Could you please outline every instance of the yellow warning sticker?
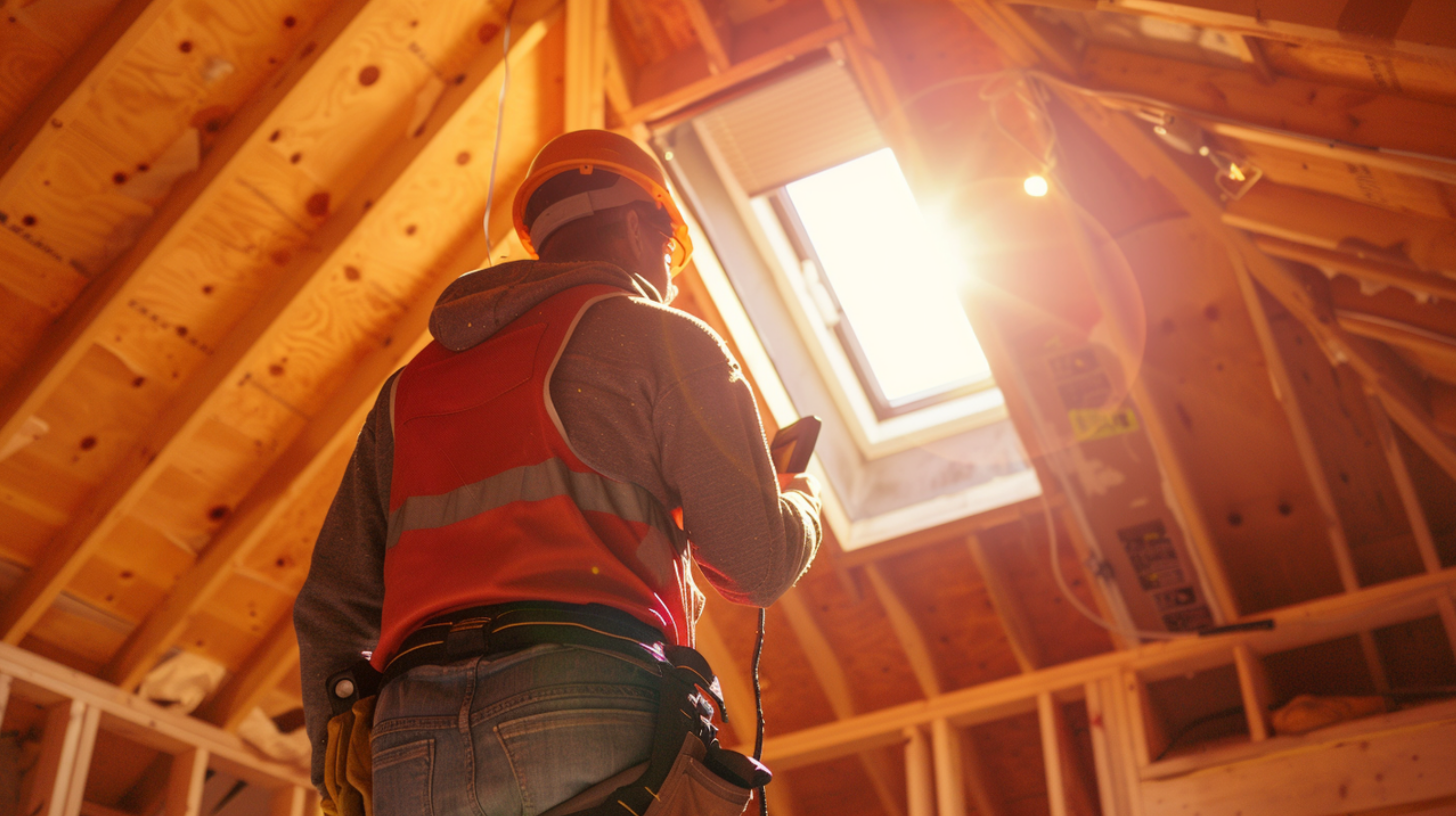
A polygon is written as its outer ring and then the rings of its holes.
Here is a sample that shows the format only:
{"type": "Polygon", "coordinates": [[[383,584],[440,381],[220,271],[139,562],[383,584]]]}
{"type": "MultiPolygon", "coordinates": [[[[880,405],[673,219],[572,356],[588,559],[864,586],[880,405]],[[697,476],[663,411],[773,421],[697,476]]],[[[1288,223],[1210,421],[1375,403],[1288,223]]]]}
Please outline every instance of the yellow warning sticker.
{"type": "Polygon", "coordinates": [[[1133,432],[1139,430],[1140,426],[1136,415],[1130,407],[1115,411],[1110,411],[1099,409],[1071,409],[1068,414],[1075,438],[1080,442],[1102,439],[1133,432]]]}

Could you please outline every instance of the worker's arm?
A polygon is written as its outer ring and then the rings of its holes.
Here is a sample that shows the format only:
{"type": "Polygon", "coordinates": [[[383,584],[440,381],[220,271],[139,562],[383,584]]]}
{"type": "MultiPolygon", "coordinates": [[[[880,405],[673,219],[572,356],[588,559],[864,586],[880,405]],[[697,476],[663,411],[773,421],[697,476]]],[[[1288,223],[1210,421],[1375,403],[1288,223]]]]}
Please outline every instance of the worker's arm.
{"type": "Polygon", "coordinates": [[[613,298],[595,305],[583,316],[552,377],[551,392],[572,447],[590,466],[616,479],[637,484],[652,492],[667,508],[683,507],[686,528],[705,576],[725,598],[738,603],[768,605],[791,586],[810,564],[821,538],[818,494],[800,489],[779,490],[750,386],[720,338],[705,324],[685,313],[639,299],[613,298]]]}
{"type": "Polygon", "coordinates": [[[684,524],[705,577],[729,601],[767,607],[792,586],[811,564],[822,537],[818,488],[810,477],[796,477],[782,490],[772,466],[752,391],[734,360],[722,348],[723,362],[691,372],[661,397],[656,409],[664,475],[676,490],[683,509],[684,524]]]}
{"type": "Polygon", "coordinates": [[[386,383],[358,438],[354,452],[315,545],[309,575],[294,604],[294,621],[299,643],[305,720],[313,750],[312,779],[321,792],[326,728],[331,712],[324,686],[327,677],[356,663],[378,640],[383,598],[383,569],[387,523],[387,509],[392,460],[392,434],[389,423],[388,396],[391,383],[386,383]]]}

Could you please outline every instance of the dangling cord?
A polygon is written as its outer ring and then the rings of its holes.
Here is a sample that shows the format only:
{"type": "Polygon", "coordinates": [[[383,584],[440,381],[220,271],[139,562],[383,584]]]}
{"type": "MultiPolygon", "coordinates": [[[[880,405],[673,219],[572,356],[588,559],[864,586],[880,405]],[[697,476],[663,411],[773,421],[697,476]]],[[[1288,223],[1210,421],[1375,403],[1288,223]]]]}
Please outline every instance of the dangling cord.
{"type": "Polygon", "coordinates": [[[483,221],[483,226],[487,248],[487,266],[493,266],[493,255],[490,232],[490,215],[492,208],[497,168],[505,109],[504,108],[511,77],[509,59],[512,20],[515,4],[513,0],[507,11],[503,34],[503,50],[502,57],[503,73],[502,84],[498,99],[497,121],[489,177],[487,199],[483,221]]]}
{"type": "MultiPolygon", "coordinates": [[[[766,621],[766,609],[760,608],[759,612],[757,637],[752,662],[752,678],[757,718],[754,760],[761,760],[764,737],[764,719],[760,678],[760,661],[763,649],[766,621]]],[[[765,789],[762,785],[756,788],[760,803],[760,816],[767,816],[767,806],[765,789]]]]}

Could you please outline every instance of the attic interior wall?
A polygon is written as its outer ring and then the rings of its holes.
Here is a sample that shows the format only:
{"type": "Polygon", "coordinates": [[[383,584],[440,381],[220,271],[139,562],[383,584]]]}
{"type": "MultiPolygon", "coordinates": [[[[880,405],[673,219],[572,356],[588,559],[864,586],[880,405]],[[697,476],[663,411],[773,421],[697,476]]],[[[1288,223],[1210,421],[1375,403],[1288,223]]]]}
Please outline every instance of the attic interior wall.
{"type": "MultiPolygon", "coordinates": [[[[0,249],[0,379],[37,374],[53,319],[84,316],[100,284],[129,269],[136,283],[82,333],[35,412],[50,429],[0,464],[0,555],[13,567],[6,597],[62,543],[88,542],[58,598],[25,627],[22,646],[85,672],[114,677],[131,635],[199,574],[210,547],[247,535],[241,564],[223,570],[162,644],[214,657],[240,677],[285,620],[349,445],[324,442],[356,383],[414,340],[401,326],[452,276],[486,255],[477,231],[487,146],[494,135],[502,4],[479,1],[424,14],[408,2],[243,2],[205,18],[181,4],[42,1],[5,9],[0,37],[0,132],[10,134],[41,106],[62,103],[43,88],[100,43],[117,49],[93,88],[33,135],[39,152],[2,165],[0,249]],[[318,450],[318,466],[279,480],[297,450],[318,450]]],[[[1062,179],[1124,252],[1141,294],[1148,344],[1141,371],[1177,456],[1190,464],[1199,506],[1245,615],[1342,591],[1313,480],[1330,484],[1361,586],[1414,575],[1424,568],[1355,371],[1333,366],[1298,317],[1261,295],[1320,454],[1312,471],[1290,439],[1290,419],[1271,388],[1264,351],[1219,239],[1068,112],[1057,112],[1062,179]]],[[[773,736],[932,696],[887,605],[897,597],[924,643],[940,693],[1111,652],[1110,636],[1070,611],[1046,572],[1046,527],[1038,505],[993,523],[961,525],[856,561],[830,545],[795,594],[800,612],[770,611],[765,691],[773,736]]],[[[1456,98],[1450,63],[1259,37],[1271,77],[1094,47],[1081,54],[1046,14],[1023,15],[1077,63],[1084,81],[1207,107],[1206,87],[1227,93],[1234,115],[1265,116],[1312,82],[1322,105],[1300,125],[1344,128],[1321,115],[1348,107],[1387,137],[1440,152],[1456,98]],[[1434,117],[1396,132],[1365,111],[1404,111],[1401,100],[1427,102],[1434,117]]],[[[1011,94],[985,100],[973,78],[1014,63],[1000,42],[954,4],[865,2],[860,9],[914,140],[895,144],[928,201],[955,184],[989,190],[1032,169],[1032,162],[990,122],[993,107],[1019,140],[1037,136],[1011,94]]],[[[1216,145],[1249,159],[1267,174],[1240,206],[1269,202],[1281,218],[1330,215],[1331,230],[1366,223],[1368,246],[1404,245],[1419,266],[1440,270],[1456,202],[1450,183],[1217,134],[1216,145]]],[[[793,59],[726,84],[688,8],[676,0],[613,0],[614,82],[609,125],[659,124],[793,67],[793,59]]],[[[560,130],[565,38],[552,3],[520,3],[498,191],[515,187],[535,146],[560,130]]],[[[1036,813],[1048,810],[1036,717],[1022,714],[969,728],[967,775],[991,780],[975,810],[1036,813]]],[[[844,56],[844,4],[802,0],[701,3],[734,69],[836,25],[834,56],[844,56]]],[[[784,797],[801,812],[892,813],[905,794],[899,753],[882,749],[787,771],[784,797]]],[[[1301,692],[1370,693],[1378,688],[1357,637],[1264,657],[1278,702],[1301,692]]],[[[1372,633],[1390,687],[1454,682],[1456,662],[1439,619],[1427,617],[1372,633]]],[[[1450,336],[1451,304],[1296,268],[1336,310],[1372,313],[1450,336]]],[[[1456,565],[1456,481],[1398,426],[1394,431],[1445,567],[1456,565]]],[[[93,801],[137,813],[162,790],[167,764],[107,735],[98,751],[128,758],[94,779],[93,801]]],[[[1206,684],[1150,683],[1163,732],[1230,695],[1228,670],[1212,670],[1206,684]]],[[[752,647],[752,612],[710,599],[709,616],[744,669],[752,647]]],[[[1434,393],[1453,380],[1450,355],[1399,347],[1389,355],[1434,393]]],[[[1057,509],[1061,564],[1082,602],[1098,603],[1073,531],[1057,509]]],[[[690,270],[679,304],[723,330],[723,319],[690,270]]],[[[295,671],[259,696],[269,715],[285,714],[299,699],[295,671]]],[[[13,703],[2,730],[32,730],[37,712],[13,703]]],[[[1066,716],[1084,768],[1090,754],[1072,701],[1066,716]]],[[[1208,178],[1206,160],[1176,157],[1190,177],[1208,178]]],[[[509,215],[497,199],[491,234],[507,234],[509,215]]]]}

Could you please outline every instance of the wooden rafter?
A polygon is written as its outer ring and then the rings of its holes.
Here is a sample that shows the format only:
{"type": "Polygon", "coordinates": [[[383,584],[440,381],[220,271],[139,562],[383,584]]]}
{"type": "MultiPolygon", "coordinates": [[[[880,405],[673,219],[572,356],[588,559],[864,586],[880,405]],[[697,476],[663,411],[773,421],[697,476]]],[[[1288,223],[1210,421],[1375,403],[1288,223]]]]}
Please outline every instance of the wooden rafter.
{"type": "Polygon", "coordinates": [[[1411,3],[1359,5],[1351,16],[1343,14],[1348,4],[1256,4],[1240,0],[1074,0],[997,0],[998,5],[1010,4],[1053,7],[1084,11],[1104,11],[1153,17],[1236,34],[1303,44],[1314,44],[1356,49],[1386,56],[1403,55],[1426,61],[1456,62],[1456,44],[1448,27],[1441,26],[1442,15],[1450,11],[1440,0],[1417,0],[1411,3]]]}
{"type": "Polygon", "coordinates": [[[1254,245],[1267,255],[1308,264],[1330,273],[1343,273],[1367,283],[1382,286],[1392,286],[1419,294],[1456,302],[1456,280],[1443,275],[1425,272],[1403,265],[1335,250],[1324,249],[1266,235],[1259,235],[1254,238],[1254,245]]]}
{"type": "MultiPolygon", "coordinates": [[[[364,204],[383,200],[419,162],[429,157],[428,149],[440,134],[462,126],[471,111],[494,102],[487,78],[498,77],[499,52],[486,51],[465,74],[466,79],[444,93],[437,105],[439,113],[418,138],[405,138],[390,151],[356,192],[355,202],[342,205],[311,240],[320,252],[300,255],[261,303],[251,309],[204,365],[175,396],[125,460],[88,500],[86,510],[55,536],[45,556],[0,610],[0,629],[6,642],[17,644],[93,552],[185,448],[192,435],[211,416],[210,405],[223,398],[227,386],[247,375],[255,350],[263,347],[282,332],[282,317],[303,303],[319,283],[322,270],[338,265],[355,242],[366,239],[370,231],[358,228],[385,210],[364,204]]],[[[523,20],[538,20],[521,38],[518,47],[527,51],[544,36],[545,22],[538,22],[555,4],[542,0],[518,11],[523,20]]],[[[106,325],[101,316],[125,305],[126,293],[121,291],[98,310],[97,319],[81,328],[71,345],[89,347],[92,337],[106,325]]],[[[298,85],[299,93],[318,93],[313,84],[332,84],[333,72],[320,69],[298,85]]],[[[205,202],[200,200],[181,219],[190,225],[205,202]]],[[[79,358],[81,352],[67,347],[62,356],[79,358]]],[[[228,175],[244,173],[243,167],[229,167],[228,175]]],[[[143,267],[153,256],[139,259],[136,269],[143,267]]],[[[267,139],[265,126],[263,134],[252,133],[249,138],[267,139]]],[[[353,56],[345,52],[335,58],[341,60],[353,56]]]]}
{"type": "MultiPolygon", "coordinates": [[[[121,0],[77,54],[72,55],[26,110],[0,138],[0,198],[4,198],[15,185],[57,140],[64,125],[93,98],[94,89],[122,62],[135,44],[172,7],[180,4],[172,0],[121,0]]],[[[9,439],[8,435],[0,432],[0,438],[9,439]]]]}
{"type": "MultiPolygon", "coordinates": [[[[486,252],[483,234],[476,233],[452,259],[440,265],[435,281],[394,326],[389,336],[355,367],[349,379],[310,422],[237,507],[195,565],[173,587],[166,598],[133,633],[100,675],[124,689],[134,689],[156,661],[175,643],[196,611],[223,585],[236,567],[262,542],[293,499],[311,483],[342,448],[352,444],[384,380],[428,342],[427,326],[429,313],[439,292],[463,270],[473,268],[486,252]]],[[[511,251],[516,246],[505,239],[497,242],[498,253],[511,251]]]]}
{"type": "Polygon", "coordinates": [[[727,36],[732,32],[722,30],[716,25],[703,0],[681,0],[684,9],[687,13],[696,34],[707,56],[710,72],[716,75],[726,71],[733,66],[730,53],[731,43],[727,36]]]}
{"type": "Polygon", "coordinates": [[[1255,233],[1327,250],[1347,251],[1360,257],[1456,276],[1456,223],[1405,213],[1401,214],[1336,196],[1261,181],[1239,199],[1228,203],[1222,214],[1223,223],[1255,233]]]}
{"type": "Polygon", "coordinates": [[[566,14],[565,89],[564,98],[566,131],[591,128],[599,129],[605,126],[605,90],[607,31],[609,27],[608,0],[566,0],[566,14]]]}
{"type": "MultiPolygon", "coordinates": [[[[321,61],[344,59],[338,49],[330,47],[354,20],[363,3],[356,1],[339,6],[318,25],[318,47],[310,56],[302,57],[274,84],[252,99],[238,114],[195,174],[182,181],[132,248],[92,283],[45,337],[28,365],[0,393],[0,438],[9,439],[60,386],[97,339],[127,307],[152,264],[186,236],[210,206],[218,204],[231,182],[245,172],[245,154],[268,138],[266,125],[284,100],[294,93],[317,93],[311,84],[324,81],[320,74],[308,70],[321,61]]],[[[168,442],[203,418],[190,402],[212,391],[205,385],[188,384],[115,471],[94,493],[84,509],[52,541],[44,557],[0,609],[0,636],[8,643],[18,643],[81,565],[90,551],[115,525],[161,471],[151,466],[168,442]]],[[[232,372],[228,352],[239,353],[234,343],[219,350],[198,377],[211,373],[213,382],[232,372]]]]}
{"type": "MultiPolygon", "coordinates": [[[[1280,77],[1266,84],[1250,73],[1094,45],[1087,48],[1079,67],[1082,80],[1096,89],[1151,98],[1209,117],[1210,128],[1220,130],[1213,118],[1227,118],[1244,122],[1222,132],[1241,139],[1264,142],[1256,125],[1311,136],[1305,151],[1329,156],[1332,141],[1351,146],[1343,155],[1347,160],[1362,162],[1382,155],[1355,146],[1392,148],[1450,158],[1456,156],[1456,111],[1447,106],[1393,95],[1362,93],[1290,77],[1280,77]]],[[[1394,155],[1385,154],[1385,165],[1391,169],[1406,170],[1408,165],[1394,155]]],[[[1106,104],[1132,107],[1142,104],[1106,96],[1106,104]]],[[[1409,169],[1421,173],[1432,167],[1428,161],[1409,164],[1409,169]]],[[[1288,148],[1300,144],[1287,138],[1276,138],[1276,145],[1288,148]]],[[[1444,171],[1448,178],[1456,177],[1448,166],[1444,171]]]]}
{"type": "Polygon", "coordinates": [[[1295,446],[1316,499],[1342,586],[1347,592],[1358,588],[1359,584],[1349,542],[1343,527],[1334,495],[1320,459],[1318,443],[1311,429],[1282,353],[1275,337],[1258,287],[1243,266],[1235,264],[1235,274],[1271,377],[1288,421],[1295,446]]]}
{"type": "MultiPolygon", "coordinates": [[[[1225,214],[1201,186],[1190,178],[1144,130],[1125,117],[1094,108],[1076,94],[1062,93],[1062,99],[1134,170],[1159,180],[1189,214],[1213,234],[1222,236],[1229,246],[1236,265],[1244,265],[1255,280],[1310,330],[1331,358],[1346,362],[1376,391],[1390,416],[1445,470],[1456,478],[1456,446],[1433,425],[1428,399],[1421,386],[1404,367],[1361,338],[1353,337],[1338,327],[1334,319],[1300,280],[1255,247],[1251,238],[1238,230],[1219,230],[1218,225],[1224,221],[1236,226],[1253,225],[1241,218],[1230,219],[1234,206],[1225,214]]],[[[1316,209],[1298,216],[1306,223],[1323,218],[1329,220],[1330,213],[1316,209]]],[[[1242,204],[1265,185],[1261,184],[1234,204],[1242,204]]],[[[1269,193],[1277,197],[1288,197],[1287,188],[1269,193]]]]}
{"type": "Polygon", "coordinates": [[[198,716],[230,732],[235,731],[261,699],[287,676],[299,672],[299,658],[298,645],[290,607],[288,612],[277,622],[241,669],[221,687],[198,716]]]}
{"type": "Polygon", "coordinates": [[[623,115],[624,125],[632,125],[662,118],[679,111],[711,96],[739,85],[815,51],[819,51],[848,33],[848,27],[842,22],[836,22],[822,28],[797,37],[783,44],[734,65],[728,71],[704,78],[650,100],[636,100],[636,106],[623,115]]]}
{"type": "MultiPolygon", "coordinates": [[[[809,664],[836,716],[842,720],[855,715],[856,709],[847,676],[837,656],[806,603],[800,589],[794,588],[781,597],[779,603],[808,659],[809,664]]],[[[894,795],[890,769],[879,752],[872,751],[859,752],[860,760],[879,798],[882,807],[887,816],[903,816],[903,806],[894,795]]]]}
{"type": "Polygon", "coordinates": [[[1030,672],[1045,665],[1040,644],[1037,640],[1024,607],[1016,596],[998,566],[989,559],[979,535],[973,534],[967,537],[966,542],[1017,662],[1023,672],[1030,672]]]}
{"type": "MultiPolygon", "coordinates": [[[[250,100],[224,129],[197,171],[181,180],[133,246],[104,272],[94,278],[69,310],[49,329],[26,366],[0,392],[0,439],[10,440],[57,389],[91,347],[93,342],[124,311],[144,278],[147,264],[181,242],[207,209],[226,193],[228,181],[244,171],[244,155],[268,139],[267,123],[284,99],[295,93],[318,93],[304,83],[308,76],[319,82],[319,75],[310,70],[328,55],[342,59],[331,46],[367,4],[364,0],[350,0],[334,7],[315,29],[316,49],[295,57],[278,79],[250,100]]],[[[106,70],[111,61],[103,60],[96,70],[106,70]]],[[[83,81],[83,87],[100,78],[92,76],[83,81]]],[[[124,45],[130,37],[122,37],[117,45],[124,45]]],[[[12,167],[8,179],[21,167],[12,167]]],[[[69,97],[63,105],[73,104],[69,97]]]]}
{"type": "Polygon", "coordinates": [[[941,687],[938,671],[923,632],[898,594],[885,578],[875,563],[869,563],[864,568],[865,572],[914,673],[924,695],[928,698],[940,693],[941,687]]]}

